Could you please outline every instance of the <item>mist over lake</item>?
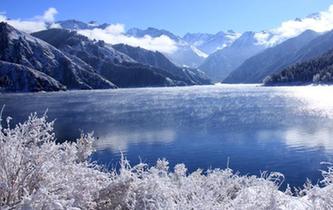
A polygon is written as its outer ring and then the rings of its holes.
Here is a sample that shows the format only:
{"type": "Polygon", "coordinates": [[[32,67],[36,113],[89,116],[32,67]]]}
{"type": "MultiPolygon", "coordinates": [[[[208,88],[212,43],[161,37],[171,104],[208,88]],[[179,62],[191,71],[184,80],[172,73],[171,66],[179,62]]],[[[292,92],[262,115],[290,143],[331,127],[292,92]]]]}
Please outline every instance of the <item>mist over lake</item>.
{"type": "Polygon", "coordinates": [[[314,182],[321,179],[320,169],[325,168],[319,163],[332,161],[333,155],[333,101],[331,97],[333,86],[273,87],[263,87],[259,85],[217,85],[211,86],[176,87],[83,91],[72,91],[52,93],[4,94],[0,98],[0,105],[6,105],[2,117],[12,116],[13,120],[12,124],[24,121],[30,113],[35,112],[41,115],[47,110],[48,120],[55,120],[55,133],[58,141],[73,140],[80,136],[81,132],[89,132],[94,131],[94,136],[98,138],[95,144],[97,150],[92,159],[109,168],[118,167],[121,154],[127,157],[131,164],[135,165],[141,161],[150,164],[154,164],[158,158],[166,158],[172,166],[177,163],[185,163],[189,170],[216,168],[224,168],[228,166],[242,174],[253,174],[258,175],[263,171],[278,171],[284,174],[286,178],[285,182],[295,186],[302,186],[308,177],[314,182]]]}

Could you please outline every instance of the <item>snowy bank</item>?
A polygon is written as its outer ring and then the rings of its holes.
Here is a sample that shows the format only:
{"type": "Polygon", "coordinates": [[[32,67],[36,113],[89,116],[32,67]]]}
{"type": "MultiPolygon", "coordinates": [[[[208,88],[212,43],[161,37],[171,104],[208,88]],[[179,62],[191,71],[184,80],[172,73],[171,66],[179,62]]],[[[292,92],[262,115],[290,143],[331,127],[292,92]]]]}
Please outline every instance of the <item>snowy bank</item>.
{"type": "Polygon", "coordinates": [[[126,159],[122,159],[120,171],[106,171],[89,161],[89,157],[93,152],[93,138],[91,134],[83,135],[76,142],[56,144],[53,126],[53,122],[48,122],[45,116],[39,117],[35,114],[29,117],[27,121],[10,128],[10,118],[5,122],[6,126],[0,128],[0,209],[333,209],[333,168],[329,167],[323,174],[322,188],[307,183],[303,189],[293,193],[288,189],[284,192],[277,190],[284,179],[283,175],[279,173],[263,173],[261,177],[251,176],[241,176],[229,169],[217,169],[205,171],[199,170],[188,174],[185,164],[178,164],[171,171],[166,160],[158,160],[155,166],[149,166],[145,164],[131,166],[126,159]]]}

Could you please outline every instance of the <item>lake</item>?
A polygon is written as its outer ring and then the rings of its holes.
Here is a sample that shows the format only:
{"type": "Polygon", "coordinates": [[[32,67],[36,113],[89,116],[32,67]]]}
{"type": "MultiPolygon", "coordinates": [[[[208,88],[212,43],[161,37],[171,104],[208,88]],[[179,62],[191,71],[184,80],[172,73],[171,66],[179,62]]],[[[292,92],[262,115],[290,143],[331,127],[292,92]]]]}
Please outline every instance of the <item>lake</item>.
{"type": "Polygon", "coordinates": [[[72,140],[79,136],[81,132],[89,132],[94,131],[97,152],[92,156],[93,160],[110,168],[117,167],[122,152],[133,165],[142,161],[153,165],[158,158],[166,158],[170,163],[171,168],[175,163],[185,163],[189,170],[216,168],[225,168],[229,164],[230,168],[243,174],[253,174],[258,175],[262,171],[278,171],[284,174],[287,182],[294,186],[301,186],[308,176],[314,183],[321,178],[320,169],[325,169],[321,162],[333,162],[333,86],[279,87],[262,87],[258,85],[216,85],[206,86],[104,90],[56,92],[51,93],[7,94],[0,95],[0,105],[6,104],[3,116],[10,116],[14,118],[12,124],[24,121],[30,113],[35,112],[42,114],[48,109],[47,113],[50,120],[56,119],[55,124],[56,136],[59,141],[72,140]]]}

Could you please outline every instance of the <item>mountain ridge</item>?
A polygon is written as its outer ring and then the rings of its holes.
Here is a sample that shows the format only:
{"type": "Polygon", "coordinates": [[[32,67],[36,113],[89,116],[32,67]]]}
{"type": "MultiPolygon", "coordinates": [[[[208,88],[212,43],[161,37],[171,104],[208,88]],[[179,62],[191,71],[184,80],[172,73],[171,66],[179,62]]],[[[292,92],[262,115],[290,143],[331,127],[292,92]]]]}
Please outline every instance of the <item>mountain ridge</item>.
{"type": "Polygon", "coordinates": [[[282,68],[283,68],[296,62],[297,52],[306,46],[310,42],[318,36],[320,35],[313,31],[309,30],[304,32],[298,36],[287,40],[273,47],[268,48],[256,55],[246,60],[226,78],[223,82],[228,83],[260,83],[267,76],[282,68]]]}
{"type": "Polygon", "coordinates": [[[166,58],[163,54],[157,51],[153,52],[154,51],[149,51],[139,47],[133,47],[128,45],[122,44],[112,45],[115,49],[129,56],[135,60],[141,63],[153,66],[164,70],[178,77],[183,79],[191,84],[210,84],[209,79],[203,76],[196,71],[199,71],[194,69],[183,67],[179,67],[166,58]]]}
{"type": "MultiPolygon", "coordinates": [[[[150,86],[164,86],[187,85],[192,85],[194,84],[183,80],[167,71],[153,66],[148,66],[141,62],[137,62],[136,60],[117,50],[112,46],[107,44],[102,41],[95,42],[75,32],[68,31],[64,29],[50,29],[48,30],[39,32],[32,34],[35,36],[54,45],[56,47],[70,54],[78,57],[95,68],[97,72],[120,87],[142,87],[146,82],[150,86]],[[58,36],[54,36],[54,34],[58,34],[58,36]],[[135,78],[132,76],[136,75],[135,78]]],[[[151,51],[145,50],[145,56],[151,51]]]]}
{"type": "Polygon", "coordinates": [[[268,86],[277,85],[301,85],[314,83],[315,84],[333,84],[333,50],[331,50],[326,53],[316,58],[290,66],[282,70],[281,72],[273,74],[269,76],[264,79],[264,85],[268,86]]]}
{"type": "Polygon", "coordinates": [[[6,23],[1,22],[0,25],[0,60],[18,64],[40,71],[55,79],[65,86],[69,89],[94,89],[115,88],[116,86],[96,73],[91,67],[82,65],[82,63],[76,62],[64,53],[45,42],[23,32],[22,33],[6,23]]]}
{"type": "Polygon", "coordinates": [[[215,81],[220,81],[224,80],[227,76],[239,66],[247,59],[251,57],[265,49],[266,47],[257,43],[257,39],[255,37],[255,32],[245,32],[228,47],[217,51],[209,56],[209,57],[198,67],[208,75],[208,77],[215,81]]]}

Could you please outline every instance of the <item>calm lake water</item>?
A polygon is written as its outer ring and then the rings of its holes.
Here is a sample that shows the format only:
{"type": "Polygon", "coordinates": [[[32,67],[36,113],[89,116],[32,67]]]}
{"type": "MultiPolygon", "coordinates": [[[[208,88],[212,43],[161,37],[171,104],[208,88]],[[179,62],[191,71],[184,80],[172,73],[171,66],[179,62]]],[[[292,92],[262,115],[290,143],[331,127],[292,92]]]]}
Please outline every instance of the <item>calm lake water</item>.
{"type": "Polygon", "coordinates": [[[260,174],[260,171],[278,171],[285,174],[287,182],[294,186],[301,186],[308,176],[314,183],[321,178],[320,170],[326,167],[320,164],[322,161],[333,162],[333,86],[283,87],[262,87],[254,85],[220,85],[218,86],[205,86],[166,88],[151,88],[87,91],[75,91],[51,93],[17,94],[6,94],[0,95],[0,105],[6,104],[3,116],[10,116],[14,118],[13,123],[25,120],[31,112],[43,113],[47,108],[50,121],[56,119],[55,125],[56,135],[59,140],[72,140],[79,136],[81,131],[88,132],[93,131],[98,139],[96,143],[97,151],[93,159],[109,167],[117,167],[121,152],[134,164],[142,161],[153,165],[158,158],[165,158],[169,160],[171,167],[177,163],[185,163],[191,172],[199,167],[203,169],[216,168],[225,168],[230,158],[229,166],[242,174],[260,174]]]}

